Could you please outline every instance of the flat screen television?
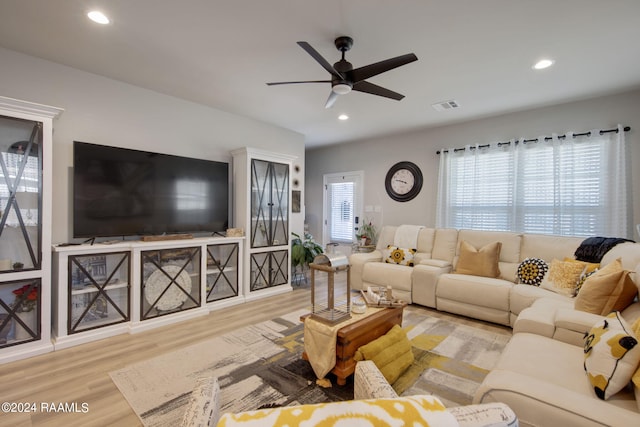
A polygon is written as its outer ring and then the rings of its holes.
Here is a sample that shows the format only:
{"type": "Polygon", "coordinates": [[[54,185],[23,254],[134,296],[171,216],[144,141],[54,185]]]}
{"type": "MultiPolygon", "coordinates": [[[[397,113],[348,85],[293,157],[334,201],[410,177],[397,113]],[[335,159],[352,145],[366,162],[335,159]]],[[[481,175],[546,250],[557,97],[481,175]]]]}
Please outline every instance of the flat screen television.
{"type": "Polygon", "coordinates": [[[229,166],[227,162],[210,161],[74,141],[73,182],[73,234],[75,238],[144,235],[154,235],[169,233],[221,232],[228,228],[229,208],[229,166]]]}

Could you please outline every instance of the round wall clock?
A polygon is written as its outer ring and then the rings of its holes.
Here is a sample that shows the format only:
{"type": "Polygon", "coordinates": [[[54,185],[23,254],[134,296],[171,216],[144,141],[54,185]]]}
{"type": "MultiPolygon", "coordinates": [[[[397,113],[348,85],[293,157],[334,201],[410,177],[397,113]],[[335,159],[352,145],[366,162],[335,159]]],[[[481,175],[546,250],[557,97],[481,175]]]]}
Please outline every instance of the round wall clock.
{"type": "Polygon", "coordinates": [[[385,187],[388,194],[393,200],[404,202],[411,200],[419,194],[423,183],[423,176],[421,170],[416,164],[406,161],[396,163],[391,167],[387,173],[385,180],[385,187]]]}

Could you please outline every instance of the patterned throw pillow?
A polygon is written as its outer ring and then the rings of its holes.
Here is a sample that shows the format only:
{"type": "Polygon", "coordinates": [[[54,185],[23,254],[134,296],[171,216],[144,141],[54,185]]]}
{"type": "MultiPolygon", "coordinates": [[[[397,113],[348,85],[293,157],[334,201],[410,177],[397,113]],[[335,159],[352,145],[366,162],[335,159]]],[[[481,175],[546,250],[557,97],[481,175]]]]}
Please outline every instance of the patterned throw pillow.
{"type": "Polygon", "coordinates": [[[625,387],[631,379],[640,361],[640,347],[634,333],[618,312],[613,312],[596,324],[585,337],[584,351],[585,355],[584,366],[585,371],[597,397],[605,401],[625,387]]]}
{"type": "Polygon", "coordinates": [[[221,418],[217,426],[221,427],[242,426],[295,426],[302,425],[311,427],[318,426],[363,426],[382,425],[386,426],[403,425],[423,425],[445,427],[460,426],[455,418],[444,406],[437,397],[425,395],[399,397],[390,399],[367,399],[302,405],[243,412],[237,414],[225,413],[221,418]]]}
{"type": "Polygon", "coordinates": [[[549,270],[539,287],[549,290],[553,292],[572,297],[576,294],[576,287],[585,267],[579,263],[565,261],[561,261],[557,259],[553,259],[550,265],[549,270]]]}
{"type": "Polygon", "coordinates": [[[528,258],[523,260],[518,267],[517,276],[520,282],[521,283],[529,285],[539,286],[543,279],[549,268],[547,264],[544,260],[537,258],[528,258]]]}
{"type": "Polygon", "coordinates": [[[388,245],[386,250],[385,259],[385,263],[394,263],[400,265],[410,266],[414,266],[414,255],[417,251],[417,249],[413,249],[401,248],[394,246],[388,245]]]}

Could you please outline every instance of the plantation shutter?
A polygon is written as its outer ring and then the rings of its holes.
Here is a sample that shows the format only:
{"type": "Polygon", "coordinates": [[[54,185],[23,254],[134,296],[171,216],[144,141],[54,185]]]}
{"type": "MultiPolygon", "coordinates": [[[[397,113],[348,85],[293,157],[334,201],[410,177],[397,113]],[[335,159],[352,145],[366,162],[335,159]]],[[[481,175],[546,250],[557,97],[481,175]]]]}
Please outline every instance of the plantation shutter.
{"type": "Polygon", "coordinates": [[[355,187],[354,182],[340,182],[338,183],[330,183],[328,190],[331,216],[330,221],[330,240],[336,242],[353,242],[354,206],[354,193],[355,187]]]}

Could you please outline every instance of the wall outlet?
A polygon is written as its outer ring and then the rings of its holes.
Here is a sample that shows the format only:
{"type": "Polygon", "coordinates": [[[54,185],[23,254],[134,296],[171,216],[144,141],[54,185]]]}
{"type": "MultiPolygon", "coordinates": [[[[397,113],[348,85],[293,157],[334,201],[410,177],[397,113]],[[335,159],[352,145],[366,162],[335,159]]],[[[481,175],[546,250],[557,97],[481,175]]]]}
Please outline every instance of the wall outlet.
{"type": "Polygon", "coordinates": [[[376,205],[375,208],[375,212],[379,213],[382,212],[382,207],[380,205],[376,205]]]}
{"type": "Polygon", "coordinates": [[[366,205],[364,209],[364,210],[366,210],[364,211],[369,213],[374,211],[374,209],[372,205],[366,205]]]}

